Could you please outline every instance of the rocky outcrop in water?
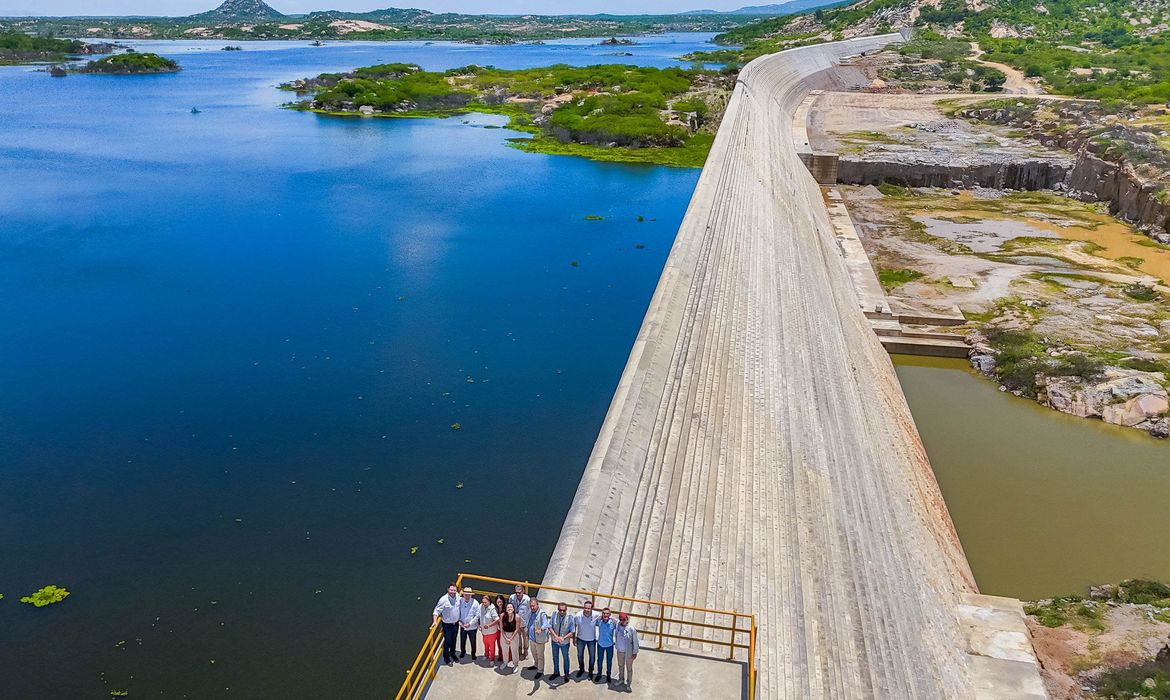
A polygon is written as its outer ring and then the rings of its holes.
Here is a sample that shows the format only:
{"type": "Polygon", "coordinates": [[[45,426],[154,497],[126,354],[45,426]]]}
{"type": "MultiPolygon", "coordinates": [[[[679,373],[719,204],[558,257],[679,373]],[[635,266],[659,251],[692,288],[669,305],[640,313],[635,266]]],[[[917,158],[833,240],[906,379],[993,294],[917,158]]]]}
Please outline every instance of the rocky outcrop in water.
{"type": "MultiPolygon", "coordinates": [[[[1163,372],[1150,372],[1118,367],[1107,367],[1090,378],[1078,376],[1049,376],[1038,373],[1036,399],[1039,403],[1064,413],[1084,418],[1096,418],[1110,424],[1141,429],[1158,438],[1170,438],[1170,399],[1166,387],[1167,378],[1163,372]]],[[[998,351],[981,332],[973,332],[966,337],[970,346],[969,357],[972,367],[985,376],[997,381],[998,351]]]]}

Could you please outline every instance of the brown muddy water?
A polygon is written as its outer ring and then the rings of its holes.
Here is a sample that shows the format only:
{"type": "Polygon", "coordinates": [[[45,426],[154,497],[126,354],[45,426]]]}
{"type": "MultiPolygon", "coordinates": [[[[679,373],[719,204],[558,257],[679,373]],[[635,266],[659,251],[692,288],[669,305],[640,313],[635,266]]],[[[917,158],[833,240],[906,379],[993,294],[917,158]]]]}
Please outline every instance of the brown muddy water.
{"type": "Polygon", "coordinates": [[[1105,213],[1091,211],[1078,203],[1069,201],[1068,218],[1060,217],[1051,204],[1036,204],[1030,212],[1026,204],[1006,203],[1014,211],[994,211],[995,200],[982,200],[964,191],[956,198],[941,200],[948,205],[940,208],[928,208],[915,212],[911,217],[925,225],[928,233],[964,243],[977,253],[990,253],[1000,251],[1006,242],[1018,238],[1046,238],[1091,242],[1097,245],[1094,255],[1108,260],[1133,263],[1135,269],[1170,284],[1170,250],[1152,244],[1149,238],[1135,231],[1132,226],[1105,213]]]}
{"type": "Polygon", "coordinates": [[[1155,440],[1144,433],[1062,414],[1030,401],[999,392],[995,384],[974,374],[963,360],[894,356],[894,364],[978,584],[984,593],[1032,599],[1083,591],[1092,584],[1140,576],[1170,581],[1170,441],[1155,440]]]}

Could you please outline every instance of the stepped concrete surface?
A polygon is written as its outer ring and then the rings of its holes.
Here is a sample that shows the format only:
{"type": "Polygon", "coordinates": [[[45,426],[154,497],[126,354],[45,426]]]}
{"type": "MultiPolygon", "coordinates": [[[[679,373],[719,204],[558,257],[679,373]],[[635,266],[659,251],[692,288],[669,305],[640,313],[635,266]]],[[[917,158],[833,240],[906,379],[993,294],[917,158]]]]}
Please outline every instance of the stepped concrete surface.
{"type": "MultiPolygon", "coordinates": [[[[476,663],[470,662],[470,657],[450,667],[439,666],[436,678],[426,696],[428,700],[516,700],[532,696],[567,700],[597,698],[661,699],[666,698],[705,698],[711,700],[742,697],[742,686],[745,681],[744,665],[698,656],[650,650],[642,650],[635,661],[633,683],[629,690],[615,685],[589,682],[587,676],[578,679],[573,675],[567,684],[560,680],[550,684],[547,676],[538,681],[534,679],[535,672],[522,669],[501,670],[488,666],[482,658],[476,663]]],[[[547,645],[546,668],[551,672],[551,645],[547,645]]],[[[571,664],[576,671],[576,647],[570,649],[571,664]]]]}
{"type": "MultiPolygon", "coordinates": [[[[859,303],[820,191],[793,148],[793,113],[811,88],[844,57],[880,49],[900,36],[884,35],[794,49],[759,59],[745,67],[641,328],[544,578],[550,584],[757,614],[758,627],[759,698],[1007,699],[1044,697],[1019,608],[980,598],[892,366],[859,303]]],[[[719,615],[668,611],[668,632],[720,637],[676,621],[727,622],[719,615]]],[[[728,656],[714,644],[666,640],[669,648],[728,656]]],[[[654,697],[736,697],[723,692],[686,692],[665,684],[654,697]]],[[[443,668],[431,695],[443,690],[443,668]]]]}

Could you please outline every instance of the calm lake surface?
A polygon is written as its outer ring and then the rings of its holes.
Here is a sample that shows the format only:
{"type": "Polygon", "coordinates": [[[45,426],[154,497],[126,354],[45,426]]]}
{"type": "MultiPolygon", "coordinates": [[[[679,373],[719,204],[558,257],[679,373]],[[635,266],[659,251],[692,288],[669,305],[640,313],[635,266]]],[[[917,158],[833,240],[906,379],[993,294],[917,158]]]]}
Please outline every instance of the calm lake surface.
{"type": "MultiPolygon", "coordinates": [[[[421,642],[433,602],[458,570],[520,578],[541,576],[699,171],[600,163],[510,150],[498,117],[437,120],[328,119],[281,109],[280,81],[377,63],[408,60],[436,70],[474,63],[507,67],[619,61],[667,67],[710,35],[645,38],[623,58],[586,40],[504,48],[445,44],[246,44],[243,53],[221,53],[224,42],[134,43],[180,60],[186,71],[169,76],[52,78],[26,68],[0,69],[0,447],[0,699],[104,697],[128,689],[132,697],[379,698],[392,694],[421,642]],[[37,610],[16,599],[50,582],[73,591],[65,604],[37,610]]],[[[954,365],[914,361],[898,368],[976,574],[987,592],[1029,596],[1073,591],[1091,581],[1145,574],[1170,578],[1165,504],[1170,502],[1170,453],[1162,442],[1053,413],[1008,397],[954,365]]]]}
{"type": "Polygon", "coordinates": [[[618,61],[667,67],[710,35],[646,38],[624,58],[584,40],[538,46],[246,44],[244,52],[219,52],[224,42],[135,44],[178,59],[186,69],[176,76],[50,76],[22,67],[0,72],[0,409],[0,693],[0,698],[97,698],[125,688],[135,697],[376,698],[392,695],[422,640],[434,602],[459,570],[538,580],[546,563],[699,172],[521,153],[508,147],[499,117],[437,120],[334,120],[278,109],[291,95],[274,89],[282,81],[382,62],[411,61],[435,70],[475,63],[506,67],[618,61]],[[17,598],[52,582],[73,591],[66,604],[37,610],[17,598]]]}
{"type": "Polygon", "coordinates": [[[894,362],[949,509],[982,592],[1030,599],[1085,591],[1089,585],[1135,577],[1170,579],[1170,444],[1139,431],[1065,415],[1030,401],[999,392],[996,384],[973,374],[965,361],[897,356],[894,362]]]}

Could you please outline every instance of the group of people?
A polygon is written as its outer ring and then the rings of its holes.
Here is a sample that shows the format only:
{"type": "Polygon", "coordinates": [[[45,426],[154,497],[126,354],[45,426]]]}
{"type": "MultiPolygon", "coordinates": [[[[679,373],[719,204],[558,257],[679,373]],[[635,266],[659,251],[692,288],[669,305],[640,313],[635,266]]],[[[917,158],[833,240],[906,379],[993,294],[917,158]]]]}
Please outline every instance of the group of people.
{"type": "Polygon", "coordinates": [[[478,660],[477,633],[482,636],[485,657],[489,664],[504,668],[515,668],[531,654],[533,663],[526,668],[536,671],[535,680],[545,676],[546,643],[552,642],[552,672],[548,680],[553,684],[561,677],[566,684],[570,679],[570,646],[575,643],[577,651],[577,680],[588,674],[588,681],[611,684],[616,655],[616,685],[627,690],[632,688],[633,663],[639,651],[638,631],[630,625],[628,612],[620,612],[615,620],[608,606],[595,613],[592,601],[585,601],[581,612],[569,614],[566,603],[559,603],[554,614],[542,610],[539,601],[525,594],[523,586],[517,584],[511,597],[485,595],[477,601],[470,587],[464,587],[461,596],[455,584],[451,584],[434,609],[432,627],[442,624],[443,644],[443,664],[453,665],[456,659],[466,658],[469,645],[473,662],[478,660]]]}

